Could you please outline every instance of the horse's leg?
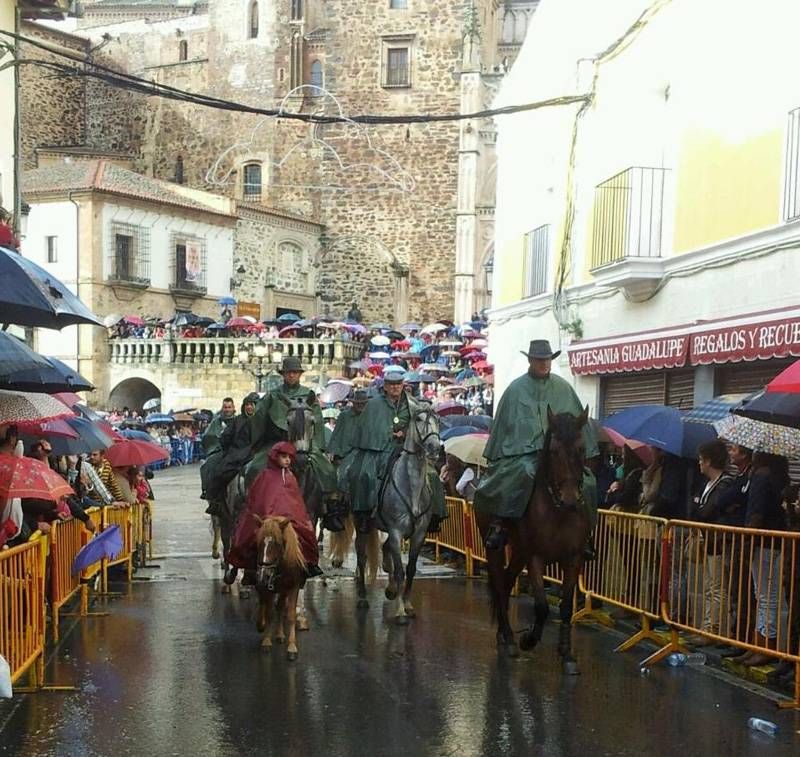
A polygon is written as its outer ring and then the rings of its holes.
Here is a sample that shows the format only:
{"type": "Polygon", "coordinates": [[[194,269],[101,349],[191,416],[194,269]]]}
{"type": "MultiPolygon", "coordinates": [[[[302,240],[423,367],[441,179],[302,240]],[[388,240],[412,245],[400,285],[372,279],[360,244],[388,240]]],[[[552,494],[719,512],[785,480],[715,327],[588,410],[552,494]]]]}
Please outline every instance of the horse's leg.
{"type": "Polygon", "coordinates": [[[271,606],[274,600],[273,595],[265,590],[258,591],[260,596],[259,617],[257,627],[262,634],[261,647],[263,651],[270,651],[272,646],[271,631],[271,606]]]}
{"type": "Polygon", "coordinates": [[[221,538],[221,530],[218,516],[212,516],[212,527],[213,531],[212,544],[212,559],[218,560],[220,556],[219,550],[221,538]]]}
{"type": "Polygon", "coordinates": [[[357,563],[356,576],[357,594],[358,598],[357,603],[357,608],[361,609],[368,608],[369,604],[366,595],[365,574],[366,576],[366,550],[369,534],[363,533],[361,529],[357,529],[356,544],[357,563]]]}
{"type": "Polygon", "coordinates": [[[404,606],[406,616],[413,619],[416,615],[410,598],[413,581],[416,571],[418,557],[426,536],[428,522],[425,520],[413,535],[411,540],[405,576],[406,576],[402,599],[404,606]]]}
{"type": "Polygon", "coordinates": [[[387,599],[392,600],[396,597],[398,588],[395,582],[393,562],[390,547],[390,542],[388,538],[382,545],[382,569],[387,573],[388,581],[385,593],[387,599]]]}
{"type": "Polygon", "coordinates": [[[287,595],[284,593],[280,593],[277,598],[276,615],[276,626],[275,641],[280,644],[284,643],[286,639],[285,628],[285,620],[287,595]]]}
{"type": "Polygon", "coordinates": [[[562,564],[563,574],[562,592],[560,604],[560,614],[561,624],[559,630],[558,652],[561,657],[563,674],[576,675],[580,673],[577,662],[572,654],[571,645],[571,630],[574,596],[580,565],[580,559],[574,559],[571,564],[566,565],[562,564]]]}
{"type": "Polygon", "coordinates": [[[304,588],[299,588],[296,601],[296,623],[298,631],[309,631],[309,624],[305,613],[304,594],[304,588]]]}
{"type": "MultiPolygon", "coordinates": [[[[509,585],[507,578],[507,571],[505,565],[505,550],[487,550],[487,563],[489,578],[490,599],[492,608],[492,613],[498,627],[496,636],[498,648],[506,651],[509,657],[517,657],[519,653],[509,621],[508,614],[508,609],[510,593],[513,582],[509,585]]],[[[512,560],[516,557],[512,549],[512,560]]]]}
{"type": "Polygon", "coordinates": [[[237,569],[229,565],[228,560],[228,553],[231,545],[232,531],[232,526],[231,519],[227,515],[219,517],[222,545],[222,556],[221,563],[224,571],[222,593],[231,593],[231,585],[236,581],[237,569]]]}
{"type": "Polygon", "coordinates": [[[298,653],[298,649],[296,641],[296,612],[298,597],[298,587],[294,586],[289,592],[285,602],[285,612],[288,629],[287,659],[293,661],[297,659],[298,653]]]}
{"type": "Polygon", "coordinates": [[[532,649],[538,644],[541,639],[546,621],[549,614],[549,607],[545,590],[543,577],[544,567],[540,558],[532,556],[529,563],[529,581],[533,591],[535,620],[533,627],[525,630],[520,637],[520,647],[525,650],[532,649]]]}
{"type": "Polygon", "coordinates": [[[396,600],[395,622],[400,625],[406,624],[408,620],[402,595],[400,589],[404,581],[404,569],[402,561],[402,535],[397,529],[391,529],[388,534],[387,542],[392,562],[392,572],[390,576],[390,581],[386,589],[386,598],[390,600],[396,600]]]}

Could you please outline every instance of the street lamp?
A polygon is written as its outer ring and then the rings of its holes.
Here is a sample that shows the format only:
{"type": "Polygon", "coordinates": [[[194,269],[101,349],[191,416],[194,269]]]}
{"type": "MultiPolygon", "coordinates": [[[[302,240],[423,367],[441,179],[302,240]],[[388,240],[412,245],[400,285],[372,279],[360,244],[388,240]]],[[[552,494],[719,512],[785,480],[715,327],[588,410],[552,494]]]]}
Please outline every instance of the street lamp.
{"type": "Polygon", "coordinates": [[[283,381],[278,371],[283,359],[283,352],[277,348],[270,353],[268,345],[260,342],[252,346],[242,346],[238,353],[238,362],[241,369],[249,372],[256,380],[256,388],[260,393],[270,391],[283,381]]]}

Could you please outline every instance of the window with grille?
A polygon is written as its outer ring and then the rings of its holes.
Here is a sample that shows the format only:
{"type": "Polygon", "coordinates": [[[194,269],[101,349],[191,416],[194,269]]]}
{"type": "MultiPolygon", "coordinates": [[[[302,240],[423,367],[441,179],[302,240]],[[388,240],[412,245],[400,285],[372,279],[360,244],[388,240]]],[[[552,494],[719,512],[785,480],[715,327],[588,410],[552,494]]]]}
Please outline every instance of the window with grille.
{"type": "Polygon", "coordinates": [[[260,164],[256,163],[251,163],[244,166],[243,173],[243,200],[253,202],[260,202],[262,190],[262,168],[260,164]]]}
{"type": "Polygon", "coordinates": [[[259,8],[257,0],[255,0],[250,4],[249,21],[249,38],[254,39],[258,37],[259,29],[259,8]]]}
{"type": "Polygon", "coordinates": [[[150,282],[150,252],[149,229],[125,223],[112,223],[109,231],[107,244],[108,280],[112,282],[132,284],[138,286],[148,286],[150,282]]]}
{"type": "Polygon", "coordinates": [[[391,46],[386,48],[385,56],[384,75],[383,86],[387,88],[398,87],[408,87],[411,85],[410,72],[410,46],[391,46]]]}
{"type": "Polygon", "coordinates": [[[173,271],[172,284],[170,288],[184,292],[195,292],[199,294],[204,294],[206,290],[206,243],[204,239],[177,235],[173,235],[172,239],[173,255],[173,271]]]}
{"type": "Polygon", "coordinates": [[[58,259],[57,256],[57,236],[46,236],[46,241],[47,263],[56,263],[58,259]]]}
{"type": "Polygon", "coordinates": [[[525,254],[523,270],[524,282],[523,297],[529,297],[540,295],[547,291],[547,281],[549,250],[549,235],[550,225],[546,224],[533,230],[525,235],[525,254]]]}
{"type": "Polygon", "coordinates": [[[309,82],[311,85],[322,89],[324,84],[322,63],[318,60],[312,62],[310,69],[310,78],[309,82]]]}

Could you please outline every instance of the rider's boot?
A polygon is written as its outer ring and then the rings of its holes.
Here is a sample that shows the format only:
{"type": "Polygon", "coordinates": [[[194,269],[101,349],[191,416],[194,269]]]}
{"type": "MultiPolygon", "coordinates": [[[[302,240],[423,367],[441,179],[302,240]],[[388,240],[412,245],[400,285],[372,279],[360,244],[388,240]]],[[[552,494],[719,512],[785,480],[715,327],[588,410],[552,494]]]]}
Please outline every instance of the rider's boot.
{"type": "Polygon", "coordinates": [[[370,529],[371,513],[366,511],[364,512],[357,512],[353,513],[355,527],[357,532],[361,534],[369,533],[370,529]]]}
{"type": "Polygon", "coordinates": [[[324,529],[333,532],[339,532],[344,530],[344,522],[341,516],[341,509],[337,498],[333,497],[325,503],[325,511],[322,517],[322,525],[324,529]]]}
{"type": "Polygon", "coordinates": [[[484,542],[485,546],[487,550],[498,550],[504,548],[507,542],[508,537],[506,529],[501,519],[495,518],[490,523],[484,542]]]}
{"type": "Polygon", "coordinates": [[[324,575],[323,571],[321,569],[318,564],[308,564],[306,567],[306,575],[308,579],[318,577],[324,575]]]}
{"type": "Polygon", "coordinates": [[[226,585],[231,585],[235,583],[238,574],[238,570],[236,567],[230,566],[226,571],[224,575],[223,580],[226,585]]]}
{"type": "Polygon", "coordinates": [[[434,513],[431,517],[429,525],[426,533],[439,533],[441,530],[441,524],[444,519],[440,516],[434,513]]]}
{"type": "Polygon", "coordinates": [[[242,581],[241,582],[243,586],[252,586],[256,585],[256,571],[252,570],[246,569],[243,573],[242,581]]]}
{"type": "Polygon", "coordinates": [[[587,541],[583,549],[583,556],[584,562],[588,562],[596,560],[597,556],[594,546],[593,534],[590,534],[587,539],[587,541]]]}

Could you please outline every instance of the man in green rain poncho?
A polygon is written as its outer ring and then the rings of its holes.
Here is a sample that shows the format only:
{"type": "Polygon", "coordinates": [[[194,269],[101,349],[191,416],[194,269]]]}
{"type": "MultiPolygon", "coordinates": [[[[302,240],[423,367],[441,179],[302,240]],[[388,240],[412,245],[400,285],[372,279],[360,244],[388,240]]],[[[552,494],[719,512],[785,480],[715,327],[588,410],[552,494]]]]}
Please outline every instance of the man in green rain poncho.
{"type": "Polygon", "coordinates": [[[309,457],[311,468],[319,483],[323,494],[323,506],[325,513],[323,520],[323,527],[332,531],[342,530],[343,525],[338,517],[329,510],[329,501],[337,497],[336,474],[332,464],[325,454],[324,423],[320,406],[312,389],[301,385],[300,380],[304,370],[298,357],[286,356],[279,371],[284,379],[282,385],[266,394],[258,404],[252,424],[252,433],[254,456],[246,471],[246,484],[248,488],[259,472],[265,467],[270,449],[276,442],[288,440],[288,413],[290,401],[300,400],[308,403],[314,413],[315,427],[309,457]]]}
{"type": "MultiPolygon", "coordinates": [[[[201,441],[206,457],[200,469],[201,485],[201,499],[207,499],[207,491],[210,484],[222,459],[223,453],[220,438],[227,425],[232,422],[236,414],[235,404],[233,398],[227,397],[222,400],[222,407],[209,424],[202,437],[201,441]]],[[[210,514],[213,507],[210,503],[206,512],[210,514]]]]}
{"type": "MultiPolygon", "coordinates": [[[[526,355],[529,361],[528,372],[513,381],[504,392],[496,412],[490,436],[484,454],[489,461],[489,467],[479,483],[474,500],[474,509],[493,515],[485,542],[487,549],[502,549],[507,539],[505,523],[523,518],[533,491],[539,456],[547,429],[548,405],[554,414],[569,413],[577,416],[584,410],[574,390],[566,380],[551,373],[551,362],[560,352],[553,352],[548,340],[532,340],[526,355]]],[[[587,468],[584,477],[584,503],[593,529],[596,519],[597,501],[594,478],[587,468]]],[[[584,428],[586,458],[598,455],[597,438],[589,425],[584,428]]],[[[593,558],[591,547],[587,545],[586,558],[593,558]]]]}
{"type": "MultiPolygon", "coordinates": [[[[383,393],[368,401],[358,428],[354,444],[356,451],[348,472],[351,505],[357,529],[361,532],[368,531],[377,508],[384,480],[390,470],[392,462],[399,456],[412,415],[420,408],[420,404],[404,391],[404,373],[396,371],[388,371],[384,377],[383,393]]],[[[442,520],[447,517],[444,490],[434,470],[431,466],[427,478],[430,489],[432,514],[428,532],[438,531],[442,520]]]]}
{"type": "Polygon", "coordinates": [[[339,414],[335,428],[327,449],[337,469],[337,478],[339,491],[347,494],[349,490],[348,481],[348,472],[356,456],[355,442],[361,422],[364,417],[363,413],[368,400],[368,393],[362,389],[357,389],[354,393],[351,407],[345,409],[339,414]]]}

